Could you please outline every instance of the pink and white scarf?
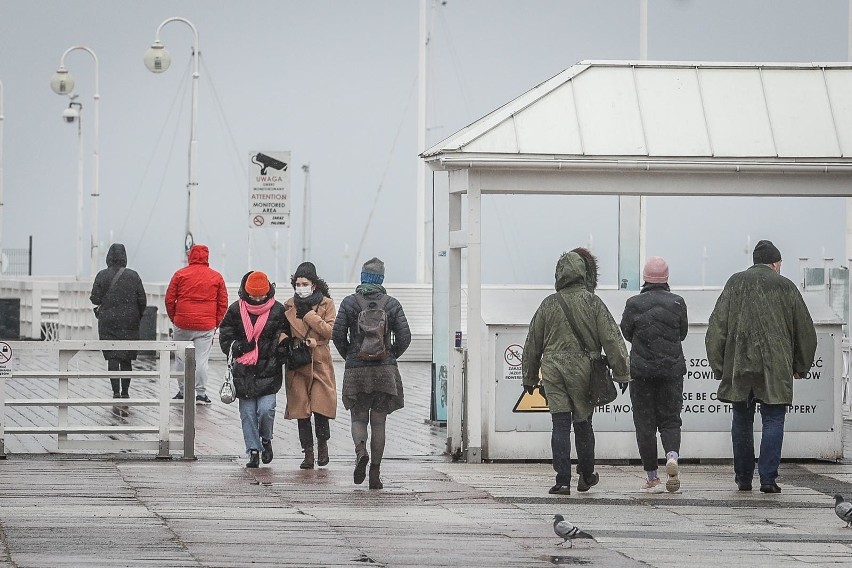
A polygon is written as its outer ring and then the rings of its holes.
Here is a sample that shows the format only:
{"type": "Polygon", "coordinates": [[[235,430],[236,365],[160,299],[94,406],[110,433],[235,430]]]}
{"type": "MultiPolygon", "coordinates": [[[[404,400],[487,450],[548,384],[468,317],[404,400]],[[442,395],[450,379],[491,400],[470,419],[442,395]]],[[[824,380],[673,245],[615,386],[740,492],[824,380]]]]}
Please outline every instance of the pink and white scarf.
{"type": "Polygon", "coordinates": [[[253,350],[237,358],[236,361],[244,365],[252,365],[256,364],[259,358],[259,344],[258,340],[268,320],[270,311],[275,302],[275,298],[271,298],[266,302],[259,305],[253,305],[241,299],[239,300],[240,314],[246,337],[249,342],[255,341],[255,346],[253,350]],[[250,314],[258,316],[254,324],[251,323],[250,314]]]}

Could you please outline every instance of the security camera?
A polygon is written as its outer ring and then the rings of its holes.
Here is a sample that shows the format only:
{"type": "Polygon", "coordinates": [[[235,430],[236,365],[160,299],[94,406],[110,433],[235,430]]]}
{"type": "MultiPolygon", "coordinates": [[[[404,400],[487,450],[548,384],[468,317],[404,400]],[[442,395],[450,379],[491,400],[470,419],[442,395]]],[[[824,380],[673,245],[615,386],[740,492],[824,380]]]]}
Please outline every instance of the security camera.
{"type": "Polygon", "coordinates": [[[286,171],[288,166],[287,164],[262,153],[259,153],[252,157],[252,162],[261,167],[260,175],[266,175],[268,167],[281,171],[286,171]]]}
{"type": "Polygon", "coordinates": [[[79,112],[76,108],[70,107],[64,110],[62,114],[63,120],[68,123],[74,123],[79,117],[79,112]]]}

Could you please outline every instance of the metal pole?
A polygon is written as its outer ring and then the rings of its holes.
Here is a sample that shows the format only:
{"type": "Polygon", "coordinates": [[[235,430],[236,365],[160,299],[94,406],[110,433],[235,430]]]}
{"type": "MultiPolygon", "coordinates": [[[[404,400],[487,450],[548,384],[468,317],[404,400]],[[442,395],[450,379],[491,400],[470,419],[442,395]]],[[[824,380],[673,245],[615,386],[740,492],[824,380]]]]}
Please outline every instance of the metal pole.
{"type": "Polygon", "coordinates": [[[60,62],[60,69],[65,69],[65,59],[70,52],[78,50],[86,52],[91,56],[94,62],[95,73],[93,98],[94,104],[94,124],[92,165],[93,169],[92,190],[91,194],[92,200],[92,211],[91,226],[92,230],[90,246],[90,276],[94,276],[97,272],[99,251],[99,234],[98,230],[99,222],[99,216],[98,212],[99,204],[99,106],[100,99],[99,90],[99,61],[94,51],[85,45],[77,45],[69,48],[62,54],[60,62]]]}
{"type": "Polygon", "coordinates": [[[196,364],[196,358],[194,345],[190,342],[185,349],[184,391],[185,395],[184,403],[183,446],[183,459],[192,460],[196,459],[194,450],[195,434],[195,401],[194,392],[196,364]]]}
{"type": "MultiPolygon", "coordinates": [[[[427,13],[427,0],[420,0],[419,53],[418,82],[419,87],[418,106],[418,152],[425,150],[426,142],[426,53],[428,40],[426,19],[427,13]]],[[[421,283],[426,282],[425,257],[425,164],[423,159],[417,158],[416,220],[415,224],[416,236],[416,282],[421,283]]]]}
{"type": "MultiPolygon", "coordinates": [[[[302,219],[302,262],[308,261],[310,254],[310,210],[311,206],[310,199],[310,165],[306,164],[301,166],[305,176],[304,187],[303,218],[302,219]]],[[[276,245],[277,243],[277,232],[276,234],[276,245]]]]}
{"type": "MultiPolygon", "coordinates": [[[[0,272],[2,272],[2,257],[3,253],[2,238],[3,206],[3,126],[4,122],[3,105],[3,84],[0,80],[0,272]]],[[[2,453],[2,447],[0,447],[0,453],[2,453]]],[[[2,440],[0,440],[0,445],[2,445],[2,440]]]]}
{"type": "MultiPolygon", "coordinates": [[[[76,263],[75,278],[79,279],[82,274],[82,244],[83,222],[83,199],[84,183],[83,160],[84,154],[83,150],[82,127],[82,105],[80,105],[80,111],[78,119],[78,164],[77,197],[77,220],[76,243],[76,263]]],[[[71,103],[75,105],[80,103],[71,103]]]]}
{"type": "Polygon", "coordinates": [[[193,52],[192,98],[191,119],[191,136],[189,152],[189,175],[187,187],[187,194],[188,204],[186,222],[186,234],[184,244],[184,259],[187,260],[190,247],[195,243],[195,232],[197,217],[195,198],[198,186],[197,175],[197,124],[199,72],[199,59],[200,55],[198,31],[190,21],[179,17],[173,17],[162,22],[157,29],[154,41],[159,42],[160,33],[164,26],[173,21],[182,22],[191,28],[194,37],[193,52]]]}

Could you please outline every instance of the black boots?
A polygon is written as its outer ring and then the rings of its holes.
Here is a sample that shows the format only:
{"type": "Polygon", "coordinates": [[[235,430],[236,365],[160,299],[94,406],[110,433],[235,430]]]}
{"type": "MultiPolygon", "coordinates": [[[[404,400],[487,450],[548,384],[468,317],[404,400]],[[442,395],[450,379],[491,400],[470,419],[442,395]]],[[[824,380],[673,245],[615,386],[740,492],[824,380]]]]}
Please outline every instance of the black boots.
{"type": "Polygon", "coordinates": [[[313,469],[315,460],[314,455],[314,450],[312,446],[310,447],[304,448],[304,459],[300,465],[300,469],[313,469]]]}
{"type": "Polygon", "coordinates": [[[364,443],[363,442],[356,445],[356,464],[353,475],[354,484],[362,484],[366,477],[366,468],[369,461],[369,457],[364,443]]]}
{"type": "Polygon", "coordinates": [[[267,464],[271,462],[273,458],[273,450],[271,440],[262,439],[262,448],[261,457],[262,463],[267,464]]]}
{"type": "Polygon", "coordinates": [[[252,449],[249,456],[249,460],[246,464],[246,468],[259,468],[259,453],[257,449],[252,449]]]}
{"type": "Polygon", "coordinates": [[[329,458],[327,440],[321,440],[317,439],[317,466],[326,466],[329,462],[329,458]]]}
{"type": "Polygon", "coordinates": [[[376,464],[371,464],[369,470],[369,489],[382,489],[383,485],[380,478],[380,466],[376,464]]]}

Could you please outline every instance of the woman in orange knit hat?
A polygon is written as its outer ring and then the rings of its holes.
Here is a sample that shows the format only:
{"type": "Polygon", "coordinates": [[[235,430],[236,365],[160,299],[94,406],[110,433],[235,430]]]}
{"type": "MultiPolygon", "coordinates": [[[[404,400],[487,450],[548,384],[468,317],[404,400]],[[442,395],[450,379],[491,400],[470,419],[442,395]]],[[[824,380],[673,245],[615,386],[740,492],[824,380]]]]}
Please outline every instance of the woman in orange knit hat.
{"type": "Polygon", "coordinates": [[[259,462],[268,463],[273,459],[272,443],[277,393],[282,386],[283,378],[278,349],[281,338],[290,333],[282,304],[274,299],[275,287],[263,272],[253,271],[243,277],[239,291],[239,300],[230,305],[220,327],[219,341],[223,352],[231,359],[234,384],[237,395],[246,450],[249,460],[245,467],[259,468],[259,462]]]}

